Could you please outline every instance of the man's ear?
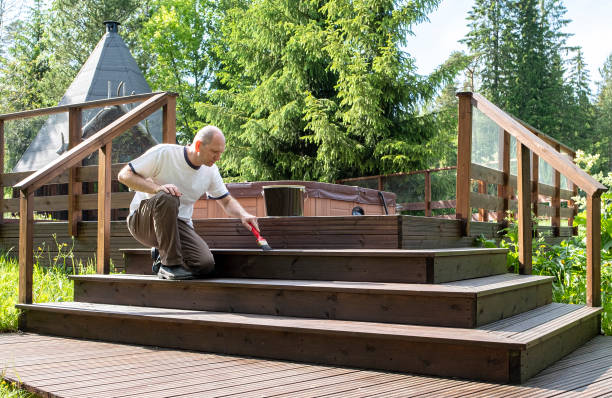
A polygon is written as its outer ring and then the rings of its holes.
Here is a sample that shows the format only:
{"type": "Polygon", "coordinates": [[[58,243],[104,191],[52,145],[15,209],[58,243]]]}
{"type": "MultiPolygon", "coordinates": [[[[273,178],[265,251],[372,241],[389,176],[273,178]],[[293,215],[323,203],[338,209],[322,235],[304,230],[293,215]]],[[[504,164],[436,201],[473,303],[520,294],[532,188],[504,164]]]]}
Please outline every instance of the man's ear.
{"type": "Polygon", "coordinates": [[[201,141],[196,141],[195,144],[195,148],[196,152],[200,152],[199,151],[201,145],[201,141]]]}

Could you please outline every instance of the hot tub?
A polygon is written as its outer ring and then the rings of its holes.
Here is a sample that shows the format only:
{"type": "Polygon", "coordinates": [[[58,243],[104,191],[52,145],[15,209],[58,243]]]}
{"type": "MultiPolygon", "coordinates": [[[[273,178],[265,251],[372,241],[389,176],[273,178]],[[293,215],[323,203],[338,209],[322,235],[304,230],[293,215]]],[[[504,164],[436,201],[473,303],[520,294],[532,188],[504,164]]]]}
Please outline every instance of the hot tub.
{"type": "MultiPolygon", "coordinates": [[[[263,186],[280,185],[304,186],[304,197],[303,216],[344,216],[361,213],[368,215],[386,215],[382,197],[386,205],[388,214],[396,214],[396,194],[389,192],[380,192],[376,190],[361,187],[308,181],[291,181],[267,181],[225,184],[231,195],[238,200],[247,211],[259,217],[267,216],[263,193],[263,186]]],[[[193,219],[219,218],[227,218],[227,216],[219,205],[213,200],[203,198],[195,203],[193,219]]]]}

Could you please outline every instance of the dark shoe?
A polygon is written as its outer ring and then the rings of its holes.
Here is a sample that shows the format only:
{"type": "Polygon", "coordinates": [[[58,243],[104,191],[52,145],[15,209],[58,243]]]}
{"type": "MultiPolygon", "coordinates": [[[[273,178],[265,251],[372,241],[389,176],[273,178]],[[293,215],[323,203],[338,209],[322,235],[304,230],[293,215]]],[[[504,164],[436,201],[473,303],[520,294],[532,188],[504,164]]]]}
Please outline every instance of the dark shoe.
{"type": "Polygon", "coordinates": [[[153,261],[152,268],[153,275],[154,274],[158,274],[160,268],[162,264],[158,249],[156,247],[152,247],[154,248],[151,248],[151,257],[153,261]]]}
{"type": "Polygon", "coordinates": [[[194,279],[194,275],[190,272],[185,269],[181,266],[167,266],[161,265],[161,266],[157,275],[160,279],[177,280],[183,280],[194,279]]]}

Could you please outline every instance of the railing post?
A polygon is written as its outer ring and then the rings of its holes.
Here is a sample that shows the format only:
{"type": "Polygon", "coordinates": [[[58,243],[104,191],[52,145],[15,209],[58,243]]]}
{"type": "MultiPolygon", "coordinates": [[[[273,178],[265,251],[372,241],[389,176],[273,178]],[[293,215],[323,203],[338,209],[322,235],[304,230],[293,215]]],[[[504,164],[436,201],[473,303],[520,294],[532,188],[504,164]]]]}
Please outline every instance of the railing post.
{"type": "MultiPolygon", "coordinates": [[[[77,170],[77,166],[69,168],[68,193],[68,222],[69,234],[76,237],[78,234],[78,222],[82,220],[82,211],[77,209],[77,196],[82,194],[82,183],[78,182],[76,176],[77,170]]],[[[79,108],[70,108],[69,113],[69,149],[71,149],[79,144],[82,138],[82,110],[79,108]]]]}
{"type": "MultiPolygon", "coordinates": [[[[4,176],[5,147],[4,132],[4,120],[0,118],[0,176],[4,176]]],[[[4,203],[3,204],[4,194],[4,184],[0,182],[0,224],[4,223],[4,213],[3,209],[4,203]]]]}
{"type": "Polygon", "coordinates": [[[472,92],[456,93],[459,98],[458,115],[458,144],[457,167],[456,192],[456,218],[462,220],[463,224],[463,235],[469,235],[469,229],[471,218],[471,209],[469,200],[471,188],[470,178],[471,174],[472,127],[472,92]]]}
{"type": "Polygon", "coordinates": [[[425,198],[424,196],[425,204],[425,216],[430,218],[431,214],[431,176],[430,171],[425,171],[425,198]]]}
{"type": "Polygon", "coordinates": [[[510,178],[510,135],[507,131],[503,131],[503,138],[501,162],[501,167],[503,175],[503,185],[498,185],[498,196],[503,198],[503,205],[502,209],[498,211],[497,216],[498,223],[501,223],[504,227],[506,223],[505,219],[507,215],[507,211],[509,210],[509,201],[511,193],[510,178]]]}
{"type": "MultiPolygon", "coordinates": [[[[488,209],[483,208],[479,208],[478,210],[479,214],[479,221],[484,222],[488,221],[488,209]]],[[[478,180],[478,193],[485,195],[487,194],[487,185],[485,181],[483,180],[478,180]]]]}
{"type": "Polygon", "coordinates": [[[98,173],[98,211],[97,234],[97,273],[102,274],[108,274],[110,271],[110,227],[111,205],[111,188],[112,142],[110,142],[99,149],[98,154],[99,158],[98,173]]]}
{"type": "Polygon", "coordinates": [[[587,286],[587,306],[594,307],[601,307],[601,200],[599,196],[588,195],[587,198],[587,286]]]}
{"type": "Polygon", "coordinates": [[[377,187],[378,191],[383,191],[383,182],[382,177],[383,176],[379,175],[377,177],[377,187]]]}
{"type": "MultiPolygon", "coordinates": [[[[568,204],[568,206],[572,206],[572,211],[571,216],[568,220],[568,226],[573,228],[574,226],[574,219],[577,214],[577,209],[578,211],[576,204],[574,200],[570,200],[568,204]]],[[[578,195],[578,188],[576,184],[572,183],[571,182],[572,186],[573,197],[577,197],[578,195]]],[[[574,235],[578,234],[577,233],[577,228],[575,228],[573,234],[574,235]]]]}
{"type": "Polygon", "coordinates": [[[532,152],[532,160],[533,162],[531,167],[532,171],[531,176],[532,174],[531,193],[531,199],[533,212],[535,217],[538,217],[539,213],[538,209],[539,199],[539,156],[532,152]]]}
{"type": "MultiPolygon", "coordinates": [[[[556,170],[554,172],[554,194],[552,199],[551,204],[553,208],[554,214],[551,220],[551,225],[553,228],[553,235],[557,238],[560,234],[560,228],[561,224],[560,217],[560,209],[561,205],[560,198],[560,191],[561,187],[560,176],[560,172],[556,170]]],[[[555,148],[560,153],[560,145],[556,143],[555,148]]]]}
{"type": "Polygon", "coordinates": [[[162,137],[163,143],[176,144],[176,97],[173,95],[168,95],[166,104],[163,106],[163,110],[162,137]]]}
{"type": "Polygon", "coordinates": [[[20,191],[20,210],[19,233],[19,303],[24,304],[32,304],[33,267],[33,204],[33,200],[34,194],[20,191]]]}
{"type": "Polygon", "coordinates": [[[533,232],[531,215],[530,172],[530,150],[525,146],[517,141],[517,153],[518,169],[517,176],[518,198],[518,235],[519,255],[519,270],[520,274],[531,274],[532,262],[532,236],[533,232]]]}
{"type": "MultiPolygon", "coordinates": [[[[573,228],[574,226],[573,224],[575,216],[577,215],[577,208],[574,200],[569,200],[568,205],[568,207],[572,207],[572,212],[570,217],[568,220],[568,226],[573,228]]],[[[569,180],[569,184],[571,184],[572,193],[572,197],[574,197],[578,196],[578,186],[574,183],[570,181],[569,180]]],[[[571,152],[572,161],[574,164],[575,157],[575,153],[571,152]]],[[[573,232],[573,236],[577,234],[577,228],[575,228],[573,232]]]]}

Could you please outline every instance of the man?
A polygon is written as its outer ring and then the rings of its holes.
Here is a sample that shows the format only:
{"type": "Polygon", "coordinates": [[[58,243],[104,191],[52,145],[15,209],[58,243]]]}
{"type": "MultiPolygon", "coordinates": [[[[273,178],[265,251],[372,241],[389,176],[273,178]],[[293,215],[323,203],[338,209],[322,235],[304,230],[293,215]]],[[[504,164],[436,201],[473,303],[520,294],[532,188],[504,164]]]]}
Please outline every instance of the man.
{"type": "Polygon", "coordinates": [[[205,241],[194,231],[191,219],[195,202],[206,192],[210,198],[218,200],[224,210],[230,217],[239,218],[245,227],[251,231],[250,223],[258,230],[257,218],[245,211],[239,203],[229,194],[215,164],[225,149],[225,139],[220,129],[214,126],[206,126],[197,133],[191,145],[185,147],[172,144],[160,144],[151,148],[140,157],[132,161],[119,172],[118,180],[136,192],[130,206],[130,214],[127,220],[129,232],[142,244],[159,249],[161,264],[157,275],[163,279],[189,279],[211,273],[214,268],[214,259],[205,241]]]}

